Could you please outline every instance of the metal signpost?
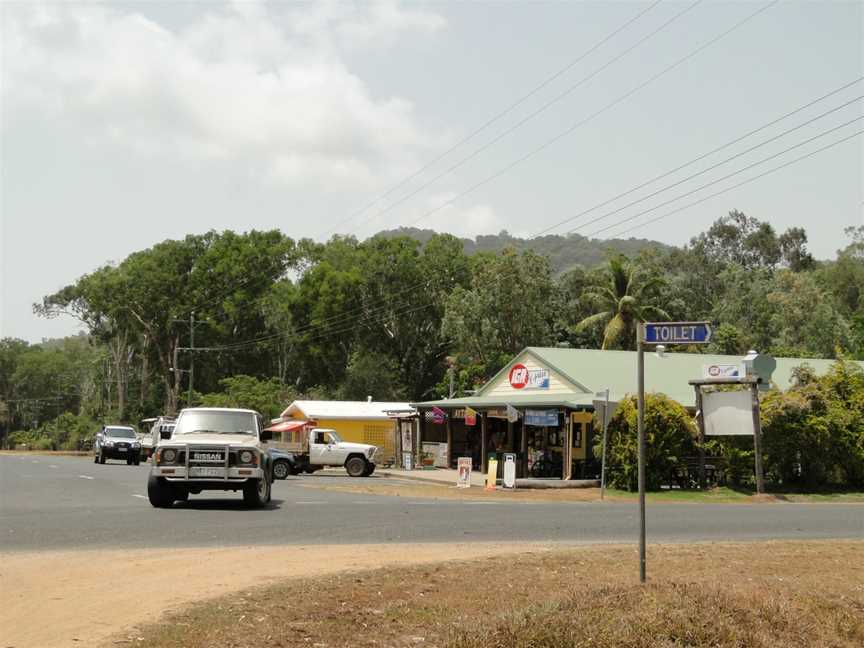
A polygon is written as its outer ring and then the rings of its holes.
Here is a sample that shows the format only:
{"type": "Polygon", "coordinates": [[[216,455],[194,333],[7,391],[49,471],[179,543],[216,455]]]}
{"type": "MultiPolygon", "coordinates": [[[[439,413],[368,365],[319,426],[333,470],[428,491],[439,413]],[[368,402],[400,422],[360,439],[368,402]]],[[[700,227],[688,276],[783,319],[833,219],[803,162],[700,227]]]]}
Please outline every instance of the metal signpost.
{"type": "Polygon", "coordinates": [[[646,525],[645,502],[645,472],[646,454],[644,425],[645,405],[644,348],[646,344],[655,345],[678,344],[706,344],[710,342],[712,331],[710,322],[674,322],[640,323],[637,328],[637,375],[638,392],[637,396],[638,408],[637,422],[638,452],[639,524],[640,528],[639,543],[640,569],[640,582],[646,582],[646,525]]]}

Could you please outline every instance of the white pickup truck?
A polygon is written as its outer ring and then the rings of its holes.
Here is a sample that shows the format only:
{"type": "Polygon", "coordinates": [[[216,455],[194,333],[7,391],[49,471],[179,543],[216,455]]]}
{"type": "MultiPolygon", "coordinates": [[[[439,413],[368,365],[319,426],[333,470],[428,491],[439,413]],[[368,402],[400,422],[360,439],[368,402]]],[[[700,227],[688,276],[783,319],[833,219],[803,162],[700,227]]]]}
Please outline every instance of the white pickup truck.
{"type": "Polygon", "coordinates": [[[341,439],[335,430],[327,428],[305,428],[294,435],[295,441],[277,444],[282,448],[294,454],[296,465],[296,470],[311,473],[329,466],[343,466],[351,477],[371,476],[375,469],[374,459],[378,448],[372,445],[346,442],[341,439]]]}
{"type": "Polygon", "coordinates": [[[148,484],[148,498],[155,508],[171,507],[175,501],[187,501],[190,494],[198,494],[205,490],[242,491],[244,501],[251,507],[264,507],[271,499],[272,469],[270,456],[263,444],[266,438],[261,417],[257,412],[251,410],[220,408],[189,408],[181,411],[169,439],[161,438],[155,448],[148,484]]]}

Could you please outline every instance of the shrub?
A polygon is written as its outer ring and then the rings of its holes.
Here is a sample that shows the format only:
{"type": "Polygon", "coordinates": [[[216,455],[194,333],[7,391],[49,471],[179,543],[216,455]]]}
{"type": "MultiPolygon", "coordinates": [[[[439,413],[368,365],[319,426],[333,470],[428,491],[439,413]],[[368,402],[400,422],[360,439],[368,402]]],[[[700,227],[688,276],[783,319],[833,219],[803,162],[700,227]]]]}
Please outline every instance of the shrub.
{"type": "MultiPolygon", "coordinates": [[[[646,489],[656,490],[670,481],[673,470],[682,457],[695,452],[694,438],[696,431],[690,416],[683,406],[662,394],[651,393],[646,395],[645,422],[646,444],[646,489]]],[[[607,455],[607,483],[612,487],[635,491],[638,487],[637,402],[635,397],[631,396],[622,400],[609,423],[607,455]]],[[[602,456],[602,435],[597,435],[594,448],[595,456],[602,456]]]]}

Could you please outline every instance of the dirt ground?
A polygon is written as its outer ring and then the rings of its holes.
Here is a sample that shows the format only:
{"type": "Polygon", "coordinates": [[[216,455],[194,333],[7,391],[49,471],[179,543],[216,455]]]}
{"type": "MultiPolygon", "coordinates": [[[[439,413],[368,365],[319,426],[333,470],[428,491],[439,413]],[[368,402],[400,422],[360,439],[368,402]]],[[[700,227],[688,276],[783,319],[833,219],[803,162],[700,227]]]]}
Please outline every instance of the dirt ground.
{"type": "Polygon", "coordinates": [[[162,614],[206,597],[212,597],[260,584],[269,584],[288,578],[319,576],[343,571],[375,568],[384,565],[416,564],[443,561],[455,555],[466,558],[490,556],[525,551],[530,545],[475,544],[288,546],[150,550],[129,551],[8,553],[0,556],[0,648],[54,648],[97,645],[121,630],[158,619],[162,614]],[[268,575],[263,583],[260,574],[268,575]]]}
{"type": "Polygon", "coordinates": [[[193,605],[131,635],[116,635],[112,642],[146,648],[410,648],[847,648],[864,647],[864,542],[819,541],[673,545],[651,545],[648,556],[648,584],[639,585],[637,552],[633,546],[586,546],[539,550],[524,547],[517,560],[498,552],[486,558],[469,559],[455,550],[446,562],[294,579],[269,587],[255,588],[193,605]]]}

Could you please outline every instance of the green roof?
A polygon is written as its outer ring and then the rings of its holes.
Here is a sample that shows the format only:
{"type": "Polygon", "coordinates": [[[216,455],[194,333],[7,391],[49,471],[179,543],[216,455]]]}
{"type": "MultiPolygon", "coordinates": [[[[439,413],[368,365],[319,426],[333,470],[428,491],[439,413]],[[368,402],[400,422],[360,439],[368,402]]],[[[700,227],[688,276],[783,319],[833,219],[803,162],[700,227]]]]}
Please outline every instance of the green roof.
{"type": "MultiPolygon", "coordinates": [[[[542,364],[549,366],[574,385],[573,393],[515,393],[511,396],[488,397],[483,395],[488,386],[509,369],[511,362],[480,389],[474,397],[418,403],[414,405],[447,408],[470,406],[475,407],[496,407],[508,404],[515,406],[555,406],[574,407],[580,405],[590,405],[595,393],[609,388],[613,400],[637,392],[637,352],[535,347],[528,347],[515,358],[530,354],[542,364]]],[[[693,407],[695,403],[694,388],[688,384],[689,380],[701,378],[704,364],[740,364],[743,356],[682,353],[667,353],[660,359],[653,350],[645,350],[645,391],[663,393],[686,406],[693,407]]],[[[804,364],[808,365],[819,374],[825,374],[836,360],[791,358],[776,358],[777,366],[772,377],[772,384],[784,390],[791,386],[792,370],[804,364]]],[[[864,362],[857,362],[860,367],[864,368],[864,362]]]]}

